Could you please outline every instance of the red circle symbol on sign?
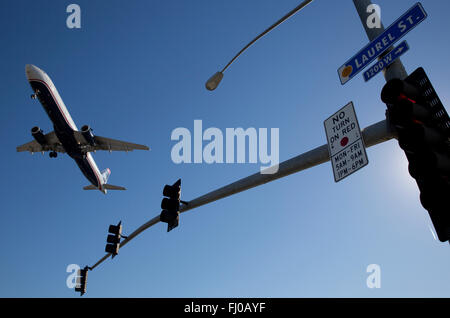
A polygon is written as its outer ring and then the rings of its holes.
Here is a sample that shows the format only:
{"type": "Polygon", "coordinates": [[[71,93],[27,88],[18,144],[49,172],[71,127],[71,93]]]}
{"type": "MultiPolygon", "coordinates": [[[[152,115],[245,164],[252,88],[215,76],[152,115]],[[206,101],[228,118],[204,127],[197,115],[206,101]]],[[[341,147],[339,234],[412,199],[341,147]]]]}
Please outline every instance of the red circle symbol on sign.
{"type": "Polygon", "coordinates": [[[349,140],[348,137],[345,137],[341,139],[340,143],[342,147],[345,147],[347,144],[349,140]]]}

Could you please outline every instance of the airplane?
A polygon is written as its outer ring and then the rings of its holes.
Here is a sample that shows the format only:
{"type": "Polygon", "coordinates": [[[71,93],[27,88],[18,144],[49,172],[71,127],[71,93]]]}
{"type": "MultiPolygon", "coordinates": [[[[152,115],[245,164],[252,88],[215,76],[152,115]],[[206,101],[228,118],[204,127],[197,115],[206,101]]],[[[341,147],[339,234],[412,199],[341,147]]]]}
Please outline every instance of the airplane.
{"type": "Polygon", "coordinates": [[[31,129],[31,133],[35,140],[34,140],[16,148],[18,152],[28,151],[31,153],[49,151],[49,158],[56,158],[58,153],[67,153],[70,157],[74,159],[84,176],[92,183],[82,189],[86,190],[99,190],[106,195],[107,190],[127,190],[123,187],[113,185],[106,183],[112,171],[108,168],[100,172],[91,154],[98,150],[115,151],[150,150],[147,146],[107,138],[94,135],[90,126],[86,125],[82,126],[80,131],[75,124],[50,77],[41,69],[28,63],[25,68],[27,78],[34,92],[31,96],[32,99],[38,99],[47,113],[54,126],[54,131],[48,133],[44,135],[43,131],[40,127],[36,126],[31,129]]]}

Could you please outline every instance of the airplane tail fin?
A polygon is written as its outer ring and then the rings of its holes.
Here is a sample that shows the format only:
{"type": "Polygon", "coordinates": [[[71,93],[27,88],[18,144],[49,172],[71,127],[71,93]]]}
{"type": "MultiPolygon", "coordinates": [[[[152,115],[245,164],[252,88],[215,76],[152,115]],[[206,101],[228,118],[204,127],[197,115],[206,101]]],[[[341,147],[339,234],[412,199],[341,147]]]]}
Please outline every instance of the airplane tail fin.
{"type": "Polygon", "coordinates": [[[101,174],[103,178],[103,183],[105,183],[106,184],[111,173],[111,170],[108,168],[105,169],[105,170],[101,172],[101,174]]]}

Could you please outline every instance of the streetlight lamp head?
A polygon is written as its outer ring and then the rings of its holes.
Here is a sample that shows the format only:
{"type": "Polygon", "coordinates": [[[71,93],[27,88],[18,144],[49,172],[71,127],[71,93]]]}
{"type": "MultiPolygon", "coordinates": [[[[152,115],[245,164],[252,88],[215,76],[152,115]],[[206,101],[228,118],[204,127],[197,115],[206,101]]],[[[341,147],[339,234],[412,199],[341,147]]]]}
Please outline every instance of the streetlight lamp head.
{"type": "Polygon", "coordinates": [[[223,77],[223,73],[221,72],[216,72],[214,75],[209,78],[205,85],[207,89],[211,91],[215,90],[221,81],[223,77]]]}

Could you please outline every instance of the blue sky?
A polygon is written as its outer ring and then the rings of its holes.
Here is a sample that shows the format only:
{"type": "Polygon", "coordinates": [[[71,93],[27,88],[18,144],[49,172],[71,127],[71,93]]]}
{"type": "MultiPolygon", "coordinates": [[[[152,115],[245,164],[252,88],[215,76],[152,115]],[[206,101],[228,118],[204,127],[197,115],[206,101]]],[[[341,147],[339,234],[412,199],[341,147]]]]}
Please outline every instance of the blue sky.
{"type": "MultiPolygon", "coordinates": [[[[201,119],[205,128],[280,128],[280,160],[285,160],[326,143],[323,121],[347,103],[353,100],[361,128],[384,119],[385,106],[378,97],[385,80],[381,74],[365,84],[361,74],[342,87],[335,70],[368,42],[351,0],[317,0],[258,42],[227,71],[219,88],[211,93],[204,88],[204,82],[250,40],[300,2],[292,0],[164,1],[75,1],[82,9],[80,30],[66,28],[68,1],[2,1],[0,5],[1,65],[3,84],[1,90],[0,127],[3,138],[3,155],[0,160],[2,210],[0,214],[3,240],[0,267],[3,274],[0,297],[79,297],[66,283],[68,264],[93,265],[103,254],[108,225],[122,220],[125,235],[159,213],[163,185],[182,178],[182,199],[190,200],[259,170],[260,164],[174,164],[171,159],[171,132],[179,126],[193,130],[194,119],[201,119]],[[150,145],[151,152],[96,153],[94,157],[100,169],[111,168],[110,183],[129,188],[123,192],[82,191],[87,182],[72,159],[63,154],[54,160],[40,154],[17,153],[15,147],[31,140],[30,128],[38,124],[47,133],[53,128],[40,103],[30,99],[31,89],[25,77],[25,65],[35,64],[50,75],[78,127],[88,123],[98,135],[150,145]]],[[[370,165],[336,184],[329,162],[182,214],[179,227],[167,234],[165,224],[158,224],[125,246],[118,256],[89,273],[87,297],[450,297],[449,245],[433,240],[428,213],[421,207],[415,182],[408,174],[406,157],[393,140],[367,149],[370,165]],[[371,289],[366,287],[367,265],[381,265],[381,289],[371,289]]],[[[411,49],[402,59],[408,73],[422,65],[428,74],[444,105],[450,104],[449,47],[448,39],[450,4],[446,1],[422,0],[429,17],[405,37],[411,49]]],[[[384,25],[388,25],[416,2],[408,0],[394,1],[378,0],[384,25]]]]}

